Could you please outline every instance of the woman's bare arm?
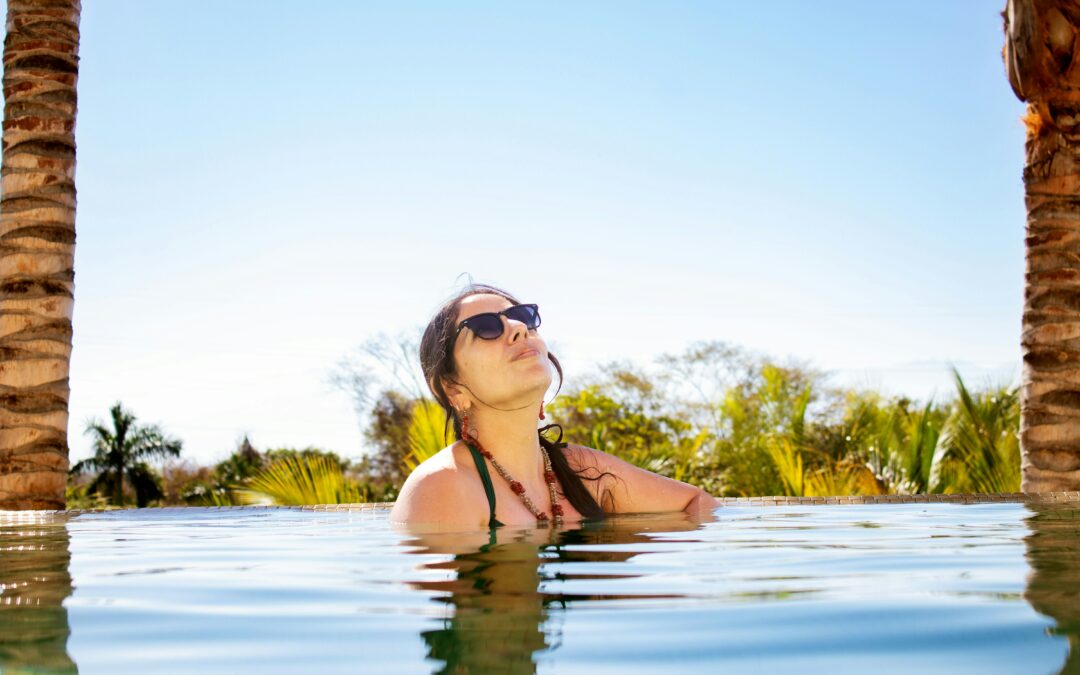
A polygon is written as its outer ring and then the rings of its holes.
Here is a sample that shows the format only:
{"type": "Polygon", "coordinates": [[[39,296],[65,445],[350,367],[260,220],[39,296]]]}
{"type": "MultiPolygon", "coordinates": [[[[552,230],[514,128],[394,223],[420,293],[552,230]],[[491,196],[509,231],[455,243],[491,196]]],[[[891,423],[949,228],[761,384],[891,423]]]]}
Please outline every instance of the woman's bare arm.
{"type": "Polygon", "coordinates": [[[719,503],[717,499],[698,487],[648,471],[607,453],[582,446],[572,446],[581,464],[595,468],[600,473],[609,472],[618,478],[607,483],[613,494],[616,513],[636,513],[678,511],[693,513],[709,512],[719,503]]]}

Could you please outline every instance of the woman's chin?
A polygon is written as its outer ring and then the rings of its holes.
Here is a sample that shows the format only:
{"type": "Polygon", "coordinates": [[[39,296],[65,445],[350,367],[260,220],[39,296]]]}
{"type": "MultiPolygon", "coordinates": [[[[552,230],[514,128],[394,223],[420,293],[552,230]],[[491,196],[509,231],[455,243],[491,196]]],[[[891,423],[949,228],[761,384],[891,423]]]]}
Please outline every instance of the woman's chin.
{"type": "Polygon", "coordinates": [[[530,392],[539,391],[545,393],[552,383],[552,378],[550,372],[542,363],[538,363],[534,368],[523,368],[516,373],[515,382],[515,388],[520,389],[526,389],[530,392]]]}

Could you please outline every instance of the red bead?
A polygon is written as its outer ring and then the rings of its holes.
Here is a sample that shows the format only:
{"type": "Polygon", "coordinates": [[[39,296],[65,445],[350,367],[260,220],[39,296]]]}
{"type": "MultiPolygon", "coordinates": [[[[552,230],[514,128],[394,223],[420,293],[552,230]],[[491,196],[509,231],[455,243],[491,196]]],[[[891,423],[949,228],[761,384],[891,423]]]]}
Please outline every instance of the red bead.
{"type": "Polygon", "coordinates": [[[541,512],[538,517],[538,520],[545,521],[543,520],[548,520],[548,515],[545,513],[541,512]]]}
{"type": "Polygon", "coordinates": [[[553,513],[557,516],[563,516],[563,507],[559,504],[554,504],[552,507],[553,513]]]}
{"type": "Polygon", "coordinates": [[[491,453],[484,449],[477,447],[478,450],[482,456],[490,460],[492,457],[491,453]]]}
{"type": "Polygon", "coordinates": [[[556,483],[556,474],[552,471],[545,471],[544,476],[546,483],[556,483]]]}
{"type": "Polygon", "coordinates": [[[511,488],[514,493],[520,495],[524,493],[525,489],[521,483],[517,481],[512,481],[510,485],[511,488]]]}

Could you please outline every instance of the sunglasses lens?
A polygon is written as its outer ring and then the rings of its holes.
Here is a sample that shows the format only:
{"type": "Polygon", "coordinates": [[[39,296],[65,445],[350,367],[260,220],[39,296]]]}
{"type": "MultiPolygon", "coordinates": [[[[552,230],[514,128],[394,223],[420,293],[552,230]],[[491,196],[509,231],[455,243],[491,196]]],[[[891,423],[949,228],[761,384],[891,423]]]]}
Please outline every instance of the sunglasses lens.
{"type": "Polygon", "coordinates": [[[493,339],[499,337],[503,331],[503,324],[499,316],[491,313],[477,315],[469,319],[469,326],[477,337],[484,339],[493,339]]]}
{"type": "Polygon", "coordinates": [[[517,305],[506,310],[505,314],[510,319],[518,321],[526,325],[529,330],[539,327],[540,319],[538,311],[536,307],[531,305],[517,305]]]}
{"type": "MultiPolygon", "coordinates": [[[[503,324],[500,314],[492,313],[483,313],[471,317],[464,322],[478,338],[490,340],[497,338],[503,334],[503,324]]],[[[520,322],[531,330],[536,329],[540,324],[540,318],[537,307],[533,305],[515,305],[502,312],[508,319],[520,322]]]]}

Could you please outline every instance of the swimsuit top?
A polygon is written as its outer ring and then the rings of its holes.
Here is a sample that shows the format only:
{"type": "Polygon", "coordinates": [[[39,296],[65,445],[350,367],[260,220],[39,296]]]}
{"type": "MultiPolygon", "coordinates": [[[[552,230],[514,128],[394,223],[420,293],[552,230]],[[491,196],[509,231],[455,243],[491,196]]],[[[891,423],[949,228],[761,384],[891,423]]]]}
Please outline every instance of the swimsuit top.
{"type": "Polygon", "coordinates": [[[489,523],[489,528],[505,525],[495,518],[495,495],[493,486],[484,457],[470,444],[466,443],[466,446],[469,450],[475,462],[486,493],[490,508],[489,523]]]}

